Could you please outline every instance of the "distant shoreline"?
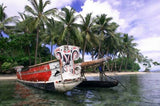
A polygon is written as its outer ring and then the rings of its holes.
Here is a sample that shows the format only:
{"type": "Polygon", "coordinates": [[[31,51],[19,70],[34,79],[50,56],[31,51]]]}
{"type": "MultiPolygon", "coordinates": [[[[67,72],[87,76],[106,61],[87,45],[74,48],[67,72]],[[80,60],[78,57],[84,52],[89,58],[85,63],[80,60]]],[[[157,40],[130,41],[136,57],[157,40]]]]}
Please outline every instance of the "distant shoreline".
{"type": "MultiPolygon", "coordinates": [[[[114,76],[121,75],[125,75],[138,74],[145,74],[149,72],[106,72],[105,74],[109,76],[114,76]]],[[[16,80],[17,79],[16,74],[10,74],[12,75],[8,74],[0,74],[0,80],[16,80]]],[[[88,77],[92,77],[99,76],[99,73],[85,73],[85,76],[88,77]]]]}
{"type": "MultiPolygon", "coordinates": [[[[109,76],[113,76],[122,75],[126,75],[139,74],[145,74],[149,72],[106,72],[105,74],[109,76]]],[[[86,78],[87,77],[92,76],[99,76],[99,73],[85,73],[86,78]]]]}

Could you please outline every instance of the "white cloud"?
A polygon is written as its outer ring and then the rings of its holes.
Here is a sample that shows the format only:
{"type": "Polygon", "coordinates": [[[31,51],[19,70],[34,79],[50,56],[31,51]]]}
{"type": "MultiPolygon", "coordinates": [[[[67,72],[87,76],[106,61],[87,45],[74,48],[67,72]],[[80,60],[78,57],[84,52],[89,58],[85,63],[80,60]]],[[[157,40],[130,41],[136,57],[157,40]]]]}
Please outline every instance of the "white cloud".
{"type": "Polygon", "coordinates": [[[112,8],[110,4],[106,1],[102,2],[99,1],[95,2],[92,0],[86,0],[83,6],[82,7],[82,11],[80,13],[81,15],[86,16],[87,13],[92,13],[92,16],[95,17],[98,15],[105,14],[107,14],[108,17],[112,17],[114,22],[118,23],[120,25],[124,25],[125,23],[123,19],[120,19],[119,14],[120,16],[120,12],[117,10],[112,8]]]}
{"type": "MultiPolygon", "coordinates": [[[[144,56],[147,56],[155,61],[156,61],[160,62],[160,46],[159,48],[160,42],[160,26],[159,28],[160,22],[160,2],[156,1],[158,0],[147,1],[131,0],[133,1],[127,0],[129,1],[117,0],[114,1],[120,1],[122,2],[118,5],[112,5],[113,8],[117,9],[120,13],[120,18],[124,20],[125,24],[119,27],[122,32],[128,33],[129,35],[133,35],[136,40],[137,45],[138,44],[137,48],[140,49],[140,50],[144,56]],[[123,26],[126,25],[125,27],[123,26]]],[[[112,4],[111,2],[110,4],[112,4]]]]}
{"type": "Polygon", "coordinates": [[[130,28],[130,29],[129,33],[128,31],[129,35],[133,35],[136,39],[137,37],[140,38],[144,37],[142,38],[146,37],[145,30],[147,29],[145,27],[141,25],[137,25],[136,27],[130,28]]]}
{"type": "Polygon", "coordinates": [[[18,12],[23,12],[24,10],[25,5],[28,5],[30,3],[26,0],[22,0],[18,1],[12,0],[1,0],[0,3],[1,5],[3,3],[4,6],[7,6],[6,10],[5,8],[5,13],[6,13],[8,17],[14,16],[18,16],[18,12]]]}
{"type": "MultiPolygon", "coordinates": [[[[160,36],[158,37],[152,37],[141,39],[136,41],[139,45],[136,47],[141,50],[141,52],[143,55],[148,57],[148,58],[153,60],[154,61],[160,62],[160,46],[159,48],[160,42],[160,36]]],[[[160,66],[156,66],[152,65],[151,70],[158,70],[160,67],[160,66]]],[[[141,67],[141,71],[144,71],[145,68],[142,66],[141,67]]]]}
{"type": "Polygon", "coordinates": [[[128,1],[128,3],[127,4],[121,3],[123,4],[123,8],[119,9],[120,13],[120,17],[124,19],[128,24],[129,25],[122,30],[125,31],[125,32],[131,34],[129,35],[134,35],[134,37],[142,39],[143,38],[154,36],[159,36],[160,30],[159,31],[160,19],[160,2],[155,1],[157,0],[149,1],[144,2],[146,1],[132,0],[134,1],[128,1]]]}
{"type": "Polygon", "coordinates": [[[140,49],[144,56],[148,56],[147,57],[152,59],[154,61],[160,62],[160,46],[159,48],[160,42],[160,36],[158,37],[151,37],[143,39],[138,40],[136,41],[138,44],[137,48],[140,49]]]}
{"type": "MultiPolygon", "coordinates": [[[[25,5],[31,5],[29,1],[27,0],[1,0],[0,3],[1,5],[3,2],[4,6],[7,6],[6,10],[5,8],[5,13],[6,13],[8,17],[14,16],[18,16],[18,12],[24,12],[24,9],[25,5]]],[[[62,1],[58,0],[50,0],[51,2],[51,4],[47,6],[46,10],[47,9],[54,8],[60,8],[68,5],[72,5],[71,4],[73,0],[60,0],[62,1]]]]}
{"type": "Polygon", "coordinates": [[[53,7],[51,8],[56,8],[54,7],[58,8],[62,8],[61,7],[72,5],[71,4],[73,0],[60,0],[62,1],[58,0],[51,0],[52,3],[51,3],[53,7]]]}
{"type": "Polygon", "coordinates": [[[160,36],[158,37],[151,37],[138,40],[137,41],[138,45],[139,44],[137,48],[138,48],[142,51],[144,52],[151,51],[160,51],[160,36]]]}

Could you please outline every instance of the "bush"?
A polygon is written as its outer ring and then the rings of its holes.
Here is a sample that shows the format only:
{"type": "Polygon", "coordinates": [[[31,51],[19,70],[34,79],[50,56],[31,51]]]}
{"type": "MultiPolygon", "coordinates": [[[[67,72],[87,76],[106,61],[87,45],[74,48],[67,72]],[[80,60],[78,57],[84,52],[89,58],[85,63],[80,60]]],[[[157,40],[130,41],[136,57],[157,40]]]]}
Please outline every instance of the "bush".
{"type": "Polygon", "coordinates": [[[12,70],[13,72],[13,67],[17,65],[17,63],[15,61],[14,63],[8,62],[4,62],[1,66],[1,70],[2,68],[1,72],[3,73],[7,72],[8,73],[9,72],[10,74],[12,70]]]}

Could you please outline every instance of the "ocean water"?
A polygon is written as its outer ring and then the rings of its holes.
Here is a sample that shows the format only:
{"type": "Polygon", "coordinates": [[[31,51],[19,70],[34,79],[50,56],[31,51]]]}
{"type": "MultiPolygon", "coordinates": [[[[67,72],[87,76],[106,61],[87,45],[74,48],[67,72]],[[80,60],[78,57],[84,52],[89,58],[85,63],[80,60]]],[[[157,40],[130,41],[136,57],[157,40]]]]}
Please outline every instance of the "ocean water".
{"type": "MultiPolygon", "coordinates": [[[[118,86],[111,88],[75,88],[72,90],[64,93],[54,92],[49,92],[31,87],[25,85],[16,81],[17,80],[6,80],[0,81],[0,106],[53,106],[160,106],[160,73],[156,72],[152,73],[150,73],[134,75],[125,75],[114,77],[117,79],[126,87],[123,87],[120,83],[118,86]]],[[[98,79],[98,77],[93,77],[89,79],[98,79]]]]}

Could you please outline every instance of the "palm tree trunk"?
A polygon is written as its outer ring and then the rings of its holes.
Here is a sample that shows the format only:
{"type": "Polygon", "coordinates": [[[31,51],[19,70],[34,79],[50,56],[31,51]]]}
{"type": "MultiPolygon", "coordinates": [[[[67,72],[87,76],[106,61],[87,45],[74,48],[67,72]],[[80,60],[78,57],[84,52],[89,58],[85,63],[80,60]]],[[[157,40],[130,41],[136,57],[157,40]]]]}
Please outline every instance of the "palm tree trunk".
{"type": "Polygon", "coordinates": [[[36,43],[35,56],[35,64],[37,64],[37,53],[38,49],[39,37],[39,28],[37,28],[36,43]]]}
{"type": "Polygon", "coordinates": [[[109,49],[108,45],[107,48],[106,55],[108,55],[109,49]]]}
{"type": "Polygon", "coordinates": [[[93,61],[94,59],[94,49],[92,49],[91,52],[91,57],[93,61]]]}
{"type": "Polygon", "coordinates": [[[101,44],[101,40],[99,43],[98,55],[97,59],[98,58],[99,59],[100,58],[100,54],[101,44]]]}
{"type": "Polygon", "coordinates": [[[122,59],[119,69],[119,72],[121,72],[123,61],[122,59]]]}
{"type": "Polygon", "coordinates": [[[52,61],[52,57],[53,47],[52,41],[51,44],[51,52],[50,57],[51,55],[51,59],[52,61]]]}
{"type": "Polygon", "coordinates": [[[114,63],[115,71],[117,71],[117,66],[115,65],[117,65],[115,61],[114,63]]]}
{"type": "Polygon", "coordinates": [[[132,67],[131,71],[135,71],[135,68],[134,61],[132,67]]]}
{"type": "Polygon", "coordinates": [[[125,71],[127,71],[127,69],[128,59],[126,59],[125,66],[125,71]]]}
{"type": "Polygon", "coordinates": [[[110,69],[109,62],[107,62],[106,66],[108,71],[110,71],[110,69]]]}
{"type": "Polygon", "coordinates": [[[67,40],[67,45],[69,45],[70,34],[69,32],[66,40],[67,40]]]}
{"type": "Polygon", "coordinates": [[[84,56],[86,47],[87,41],[85,38],[84,49],[83,47],[82,58],[82,62],[84,62],[84,56]]]}
{"type": "MultiPolygon", "coordinates": [[[[93,61],[94,59],[94,55],[92,53],[91,57],[93,61]]],[[[93,52],[93,51],[92,50],[92,52],[93,52]]]]}
{"type": "Polygon", "coordinates": [[[111,63],[111,69],[109,70],[113,71],[113,69],[114,63],[111,63]]]}

